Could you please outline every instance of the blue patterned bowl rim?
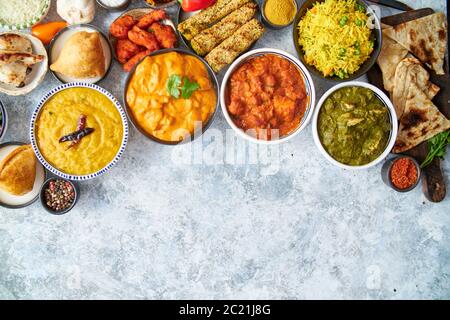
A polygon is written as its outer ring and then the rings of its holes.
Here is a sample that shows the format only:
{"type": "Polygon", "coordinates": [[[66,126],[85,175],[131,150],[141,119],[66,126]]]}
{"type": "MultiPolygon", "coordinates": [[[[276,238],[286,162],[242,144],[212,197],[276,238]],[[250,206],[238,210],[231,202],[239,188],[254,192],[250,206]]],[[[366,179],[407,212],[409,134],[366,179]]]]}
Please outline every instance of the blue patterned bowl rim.
{"type": "Polygon", "coordinates": [[[68,83],[60,85],[50,91],[42,98],[32,114],[30,122],[30,139],[32,147],[38,159],[45,168],[52,173],[62,178],[74,181],[84,181],[96,178],[102,175],[108,171],[118,162],[125,150],[128,140],[129,127],[126,114],[123,108],[117,99],[109,92],[100,86],[94,84],[79,82],[68,83]],[[76,88],[79,87],[89,88],[97,91],[109,98],[113,103],[120,114],[123,126],[123,137],[120,149],[112,161],[107,166],[96,172],[86,175],[73,175],[62,172],[50,164],[42,155],[38,147],[35,134],[35,125],[37,118],[38,118],[43,107],[50,98],[59,92],[71,88],[76,88]]]}

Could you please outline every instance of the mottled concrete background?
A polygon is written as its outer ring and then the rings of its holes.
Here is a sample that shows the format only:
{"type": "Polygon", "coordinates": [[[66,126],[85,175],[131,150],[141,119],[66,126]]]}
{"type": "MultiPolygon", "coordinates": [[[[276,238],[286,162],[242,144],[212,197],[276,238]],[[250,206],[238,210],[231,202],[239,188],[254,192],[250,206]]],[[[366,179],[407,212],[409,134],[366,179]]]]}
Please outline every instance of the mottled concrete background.
{"type": "MultiPolygon", "coordinates": [[[[351,299],[450,298],[450,196],[440,205],[427,202],[419,188],[408,194],[397,194],[382,184],[379,166],[366,171],[352,172],[341,170],[327,163],[315,148],[310,127],[291,142],[281,146],[279,163],[252,165],[179,165],[174,160],[173,149],[148,141],[133,128],[125,156],[113,170],[99,179],[81,185],[82,196],[76,208],[66,216],[57,217],[47,214],[38,202],[26,209],[15,211],[0,208],[0,299],[103,299],[110,298],[167,299],[210,299],[241,298],[246,299],[313,298],[351,299]]],[[[44,84],[28,96],[17,98],[0,95],[10,114],[10,128],[5,140],[27,140],[29,115],[41,96],[59,83],[49,73],[44,84]]],[[[290,29],[279,32],[269,31],[256,47],[277,47],[295,54],[290,29]]],[[[121,99],[124,79],[119,65],[114,64],[111,75],[99,84],[121,99]]],[[[118,13],[110,14],[99,8],[95,23],[105,31],[118,13]]],[[[444,11],[446,1],[405,1],[417,8],[428,6],[444,11]]],[[[211,127],[224,133],[228,127],[220,111],[211,127]]],[[[208,146],[212,135],[218,133],[213,129],[203,142],[197,140],[193,147],[200,148],[208,146]]],[[[448,181],[450,166],[448,158],[443,164],[448,181]]],[[[328,88],[316,81],[319,96],[328,88]]],[[[53,7],[48,20],[58,19],[53,7]]],[[[394,10],[383,10],[384,15],[393,14],[394,10]]],[[[134,6],[141,6],[143,1],[135,1],[134,6]]]]}

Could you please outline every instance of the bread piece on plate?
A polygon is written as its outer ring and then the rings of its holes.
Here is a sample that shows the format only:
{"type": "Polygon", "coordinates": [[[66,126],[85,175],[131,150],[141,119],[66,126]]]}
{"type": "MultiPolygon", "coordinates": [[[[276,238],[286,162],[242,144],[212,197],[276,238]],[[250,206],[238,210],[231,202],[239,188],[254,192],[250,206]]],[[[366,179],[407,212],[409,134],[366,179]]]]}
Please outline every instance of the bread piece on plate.
{"type": "Polygon", "coordinates": [[[12,195],[21,196],[26,194],[33,190],[33,188],[36,176],[36,158],[30,145],[25,145],[16,148],[0,162],[0,188],[12,195]]]}
{"type": "Polygon", "coordinates": [[[409,150],[423,142],[428,140],[436,135],[449,129],[450,129],[450,122],[431,101],[423,91],[414,84],[413,83],[409,90],[408,98],[405,105],[405,109],[402,117],[400,120],[400,125],[396,143],[393,149],[393,153],[401,153],[409,150]]]}

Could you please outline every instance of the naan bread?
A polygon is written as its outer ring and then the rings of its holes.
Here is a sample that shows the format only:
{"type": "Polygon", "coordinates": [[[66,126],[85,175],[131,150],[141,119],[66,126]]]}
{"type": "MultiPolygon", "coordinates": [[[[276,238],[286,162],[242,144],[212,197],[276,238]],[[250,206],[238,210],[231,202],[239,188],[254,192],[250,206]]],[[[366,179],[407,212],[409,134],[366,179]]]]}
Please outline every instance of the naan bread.
{"type": "Polygon", "coordinates": [[[414,84],[412,84],[409,90],[408,97],[405,107],[404,113],[400,121],[400,126],[399,131],[395,145],[393,149],[393,153],[402,153],[416,146],[440,133],[450,129],[450,122],[431,101],[423,91],[414,84]]]}
{"type": "Polygon", "coordinates": [[[31,69],[23,63],[19,62],[15,62],[11,63],[5,64],[0,63],[0,82],[1,82],[20,88],[25,86],[25,80],[27,75],[31,69]]]}
{"type": "Polygon", "coordinates": [[[25,37],[11,33],[0,35],[0,82],[2,82],[17,87],[21,87],[25,86],[25,81],[26,77],[31,71],[31,67],[35,64],[43,61],[45,57],[41,55],[36,55],[32,53],[32,44],[30,40],[25,37]]]}
{"type": "Polygon", "coordinates": [[[21,62],[27,66],[31,66],[44,60],[44,56],[42,55],[37,55],[30,53],[23,52],[3,51],[0,50],[0,64],[7,64],[15,62],[21,62]]]}
{"type": "Polygon", "coordinates": [[[408,54],[408,50],[398,43],[392,39],[385,35],[385,30],[383,30],[382,47],[377,62],[382,72],[384,88],[391,93],[393,91],[394,83],[394,79],[395,73],[397,66],[408,54]]]}
{"type": "Polygon", "coordinates": [[[16,148],[0,162],[0,188],[12,195],[20,196],[30,192],[33,188],[36,176],[36,158],[30,145],[24,145],[16,148]]]}
{"type": "Polygon", "coordinates": [[[410,51],[424,63],[425,63],[439,75],[444,74],[443,64],[447,45],[447,21],[444,13],[436,13],[431,15],[404,23],[384,30],[385,35],[396,41],[410,51]]]}
{"type": "Polygon", "coordinates": [[[70,37],[65,44],[56,62],[50,66],[51,70],[62,74],[68,76],[80,79],[94,78],[105,74],[105,58],[101,41],[100,34],[97,32],[90,32],[80,31],[70,37]]]}
{"type": "Polygon", "coordinates": [[[412,58],[406,58],[399,63],[396,69],[394,84],[392,95],[392,100],[399,120],[402,117],[407,99],[411,98],[408,94],[415,94],[415,92],[409,90],[414,83],[421,91],[425,93],[428,99],[432,100],[437,93],[439,92],[440,88],[429,81],[429,74],[422,66],[419,60],[412,58]]]}
{"type": "Polygon", "coordinates": [[[11,34],[4,34],[0,35],[0,50],[4,51],[23,52],[28,53],[32,53],[32,45],[30,40],[24,37],[17,34],[9,33],[11,34]]]}

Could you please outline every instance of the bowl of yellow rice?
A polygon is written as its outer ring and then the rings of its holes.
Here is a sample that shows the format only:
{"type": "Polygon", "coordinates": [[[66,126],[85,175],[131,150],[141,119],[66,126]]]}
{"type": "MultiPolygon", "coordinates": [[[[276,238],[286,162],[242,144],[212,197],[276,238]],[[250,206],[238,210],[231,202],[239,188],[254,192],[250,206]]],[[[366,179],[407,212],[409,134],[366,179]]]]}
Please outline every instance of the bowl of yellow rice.
{"type": "Polygon", "coordinates": [[[308,0],[303,3],[296,17],[293,26],[294,42],[300,59],[313,75],[332,81],[349,81],[354,80],[362,76],[375,64],[381,49],[381,22],[371,7],[362,0],[308,0]]]}

